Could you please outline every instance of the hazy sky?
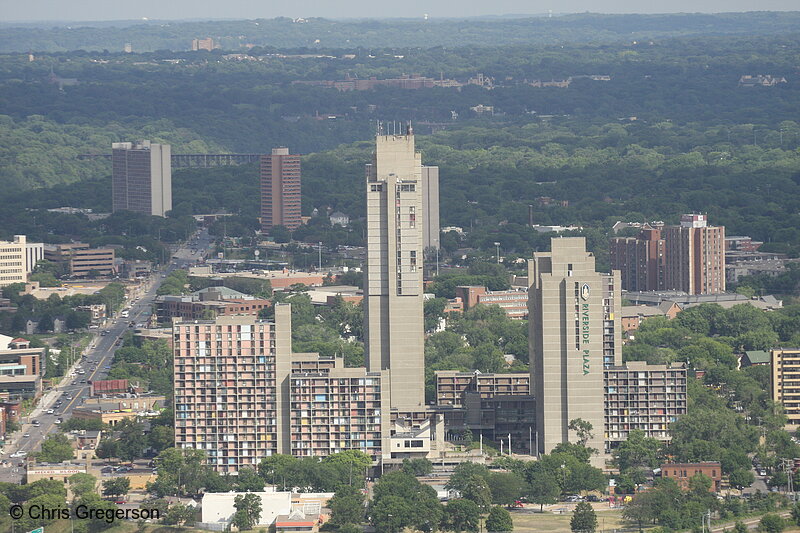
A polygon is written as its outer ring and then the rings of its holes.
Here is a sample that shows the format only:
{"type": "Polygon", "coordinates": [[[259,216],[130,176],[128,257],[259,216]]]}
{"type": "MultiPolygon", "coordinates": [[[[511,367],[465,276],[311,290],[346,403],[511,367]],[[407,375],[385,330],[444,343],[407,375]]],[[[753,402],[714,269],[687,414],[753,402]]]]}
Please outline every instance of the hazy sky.
{"type": "Polygon", "coordinates": [[[448,17],[517,14],[541,14],[551,10],[555,13],[571,13],[587,11],[605,13],[649,13],[759,11],[800,10],[798,0],[669,0],[644,1],[638,0],[404,0],[397,1],[375,0],[131,0],[0,0],[0,21],[34,21],[49,20],[72,21],[137,19],[145,17],[152,19],[272,18],[277,16],[342,18],[355,17],[420,17],[427,13],[432,17],[448,17]]]}

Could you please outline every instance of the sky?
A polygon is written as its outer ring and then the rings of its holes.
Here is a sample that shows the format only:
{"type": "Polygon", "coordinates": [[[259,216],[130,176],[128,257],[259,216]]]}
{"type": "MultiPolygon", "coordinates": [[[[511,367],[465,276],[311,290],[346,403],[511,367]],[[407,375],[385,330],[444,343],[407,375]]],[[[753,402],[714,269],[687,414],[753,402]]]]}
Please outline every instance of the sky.
{"type": "Polygon", "coordinates": [[[95,21],[142,19],[246,19],[279,17],[371,18],[420,17],[427,14],[431,17],[465,17],[516,14],[571,13],[590,11],[597,13],[645,13],[773,11],[800,10],[798,0],[669,0],[551,0],[406,0],[398,1],[376,0],[183,0],[142,0],[124,1],[102,0],[0,0],[0,21],[95,21]]]}

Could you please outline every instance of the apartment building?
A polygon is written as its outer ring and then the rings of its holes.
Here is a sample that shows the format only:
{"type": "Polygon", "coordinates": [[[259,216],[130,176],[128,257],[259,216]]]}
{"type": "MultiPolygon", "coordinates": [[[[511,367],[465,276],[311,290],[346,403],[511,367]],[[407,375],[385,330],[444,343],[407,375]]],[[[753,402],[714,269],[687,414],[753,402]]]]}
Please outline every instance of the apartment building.
{"type": "Polygon", "coordinates": [[[86,277],[92,275],[112,275],[114,271],[114,262],[115,252],[113,248],[101,248],[93,249],[84,243],[67,243],[69,244],[46,245],[44,251],[44,260],[64,265],[71,277],[86,277]]]}
{"type": "Polygon", "coordinates": [[[322,457],[347,450],[358,450],[374,457],[380,456],[383,448],[383,439],[387,434],[388,418],[382,406],[382,392],[385,386],[385,374],[368,372],[363,368],[331,368],[327,372],[307,373],[292,373],[290,380],[291,412],[290,426],[291,438],[291,454],[297,456],[317,456],[322,457]]]}
{"type": "Polygon", "coordinates": [[[236,472],[244,465],[255,468],[262,458],[278,453],[289,453],[291,449],[288,429],[289,394],[288,377],[291,370],[291,323],[290,306],[278,305],[274,323],[252,317],[220,317],[215,320],[177,321],[173,324],[175,396],[175,433],[176,447],[202,449],[208,455],[208,464],[221,472],[236,472]]]}
{"type": "Polygon", "coordinates": [[[0,241],[0,287],[16,283],[24,283],[27,281],[26,240],[26,236],[22,235],[15,235],[13,241],[0,241]]]}
{"type": "Polygon", "coordinates": [[[172,209],[171,154],[171,145],[152,143],[148,140],[133,142],[112,143],[112,206],[113,212],[124,210],[163,217],[172,209]]]}
{"type": "Polygon", "coordinates": [[[780,348],[771,350],[771,363],[772,368],[771,385],[772,400],[783,407],[784,413],[788,419],[788,423],[794,425],[800,424],[800,348],[780,348]]]}
{"type": "Polygon", "coordinates": [[[261,200],[261,222],[262,230],[268,231],[275,226],[283,226],[290,230],[294,230],[302,224],[301,213],[301,164],[299,155],[291,155],[288,148],[282,147],[272,149],[271,155],[262,155],[260,162],[261,200]]]}
{"type": "Polygon", "coordinates": [[[620,238],[612,238],[610,244],[610,251],[611,269],[620,271],[621,286],[624,290],[635,291],[648,291],[663,290],[665,286],[665,269],[666,265],[665,248],[665,241],[662,237],[660,229],[652,228],[648,226],[641,231],[638,237],[620,238]]]}
{"type": "Polygon", "coordinates": [[[686,413],[687,405],[687,373],[685,364],[653,365],[638,361],[629,361],[623,366],[612,366],[604,369],[604,433],[605,449],[608,453],[626,439],[631,431],[637,429],[643,430],[650,437],[665,441],[669,440],[669,424],[675,422],[679,416],[686,413]]]}
{"type": "Polygon", "coordinates": [[[708,226],[707,214],[686,214],[681,217],[680,226],[666,226],[663,230],[666,257],[665,278],[665,288],[683,291],[689,294],[715,294],[724,293],[726,288],[725,267],[725,227],[708,226]]]}

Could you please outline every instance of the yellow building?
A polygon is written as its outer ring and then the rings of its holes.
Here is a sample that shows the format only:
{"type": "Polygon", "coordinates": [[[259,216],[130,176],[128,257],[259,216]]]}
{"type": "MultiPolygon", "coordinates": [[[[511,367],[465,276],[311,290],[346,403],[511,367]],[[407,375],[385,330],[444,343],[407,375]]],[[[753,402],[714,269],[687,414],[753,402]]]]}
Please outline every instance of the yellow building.
{"type": "Polygon", "coordinates": [[[795,425],[800,424],[800,348],[781,348],[771,350],[772,375],[771,386],[772,400],[782,406],[790,424],[795,425]]]}
{"type": "Polygon", "coordinates": [[[24,283],[27,281],[26,260],[26,236],[22,235],[15,235],[13,241],[0,241],[0,287],[15,283],[24,283]]]}

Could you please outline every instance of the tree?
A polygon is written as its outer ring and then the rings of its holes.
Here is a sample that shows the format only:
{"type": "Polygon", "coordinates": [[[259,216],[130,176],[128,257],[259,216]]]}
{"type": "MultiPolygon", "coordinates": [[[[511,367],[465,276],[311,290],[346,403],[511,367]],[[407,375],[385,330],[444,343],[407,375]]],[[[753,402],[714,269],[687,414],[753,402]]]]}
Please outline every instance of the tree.
{"type": "Polygon", "coordinates": [[[128,493],[130,489],[130,479],[126,477],[118,477],[116,478],[110,479],[103,482],[103,495],[114,497],[124,495],[128,493]]]}
{"type": "Polygon", "coordinates": [[[456,499],[449,502],[445,509],[449,529],[457,532],[468,531],[477,531],[479,526],[481,514],[480,509],[477,504],[469,500],[463,499],[456,499]]]}
{"type": "Polygon", "coordinates": [[[622,515],[624,520],[633,524],[642,532],[644,524],[649,523],[655,520],[657,516],[657,509],[654,504],[653,492],[644,492],[637,495],[628,503],[624,507],[622,515]]]}
{"type": "Polygon", "coordinates": [[[587,442],[593,438],[593,426],[591,423],[580,418],[569,420],[568,429],[575,432],[578,438],[578,443],[582,446],[586,446],[587,442]]]}
{"type": "Polygon", "coordinates": [[[37,456],[39,460],[43,462],[58,463],[64,462],[74,458],[74,451],[66,435],[59,433],[49,435],[41,445],[41,451],[37,456]]]}
{"type": "Polygon", "coordinates": [[[254,468],[240,468],[235,480],[236,490],[242,492],[258,492],[263,491],[266,483],[262,477],[257,472],[254,468]]]}
{"type": "Polygon", "coordinates": [[[659,463],[661,458],[660,453],[661,444],[658,440],[651,437],[647,437],[645,432],[640,429],[634,429],[629,434],[627,439],[621,443],[613,452],[614,461],[621,472],[625,472],[631,469],[648,468],[655,468],[659,463]]]}
{"type": "Polygon", "coordinates": [[[526,488],[524,480],[517,473],[490,472],[486,480],[491,493],[492,504],[509,506],[514,504],[525,492],[526,488]]]}
{"type": "Polygon", "coordinates": [[[572,517],[570,521],[570,525],[572,533],[592,533],[596,530],[598,522],[595,512],[590,503],[584,502],[580,502],[576,506],[572,517]]]}
{"type": "Polygon", "coordinates": [[[195,508],[179,503],[171,507],[165,512],[164,523],[168,525],[187,525],[192,522],[195,514],[195,508]]]}
{"type": "Polygon", "coordinates": [[[360,489],[349,485],[342,485],[335,493],[329,502],[328,506],[332,512],[332,516],[331,520],[333,524],[340,526],[347,524],[359,524],[363,521],[364,511],[364,496],[360,489]]]}
{"type": "Polygon", "coordinates": [[[469,500],[476,504],[482,512],[488,511],[492,503],[492,495],[485,478],[477,474],[472,474],[461,489],[462,498],[469,500]]]}
{"type": "Polygon", "coordinates": [[[370,520],[372,524],[378,531],[390,533],[397,533],[412,523],[416,511],[411,503],[404,498],[397,496],[388,495],[374,502],[370,507],[370,520]]]}
{"type": "Polygon", "coordinates": [[[513,522],[510,514],[505,508],[498,506],[494,506],[491,510],[485,524],[487,531],[496,532],[508,532],[513,531],[513,522]]]}
{"type": "Polygon", "coordinates": [[[462,462],[456,466],[446,486],[447,489],[452,490],[463,491],[467,484],[474,474],[484,478],[488,475],[488,471],[485,466],[471,462],[462,462]]]}
{"type": "Polygon", "coordinates": [[[554,477],[545,469],[539,465],[535,465],[532,472],[529,473],[528,480],[529,487],[528,496],[532,502],[540,504],[540,511],[543,510],[543,505],[556,503],[561,492],[560,486],[554,477]]]}
{"type": "Polygon", "coordinates": [[[234,506],[236,510],[232,519],[232,524],[241,530],[248,530],[253,528],[259,521],[262,512],[261,499],[257,494],[250,493],[243,495],[237,495],[234,500],[234,506]]]}
{"type": "Polygon", "coordinates": [[[800,525],[800,503],[795,503],[791,510],[791,518],[795,525],[800,525]]]}
{"type": "Polygon", "coordinates": [[[414,459],[404,459],[402,465],[402,470],[405,472],[415,476],[423,476],[429,474],[433,471],[433,464],[426,458],[416,458],[414,459]]]}
{"type": "Polygon", "coordinates": [[[69,477],[69,483],[71,492],[74,494],[76,498],[79,498],[85,494],[94,492],[97,484],[97,478],[89,474],[83,473],[78,473],[69,477]]]}
{"type": "Polygon", "coordinates": [[[786,522],[784,518],[777,514],[769,513],[762,517],[759,523],[758,530],[767,533],[781,533],[786,527],[786,522]]]}
{"type": "Polygon", "coordinates": [[[748,487],[752,485],[754,481],[754,475],[752,471],[741,469],[737,469],[732,472],[729,476],[730,485],[740,490],[744,488],[748,487]]]}

